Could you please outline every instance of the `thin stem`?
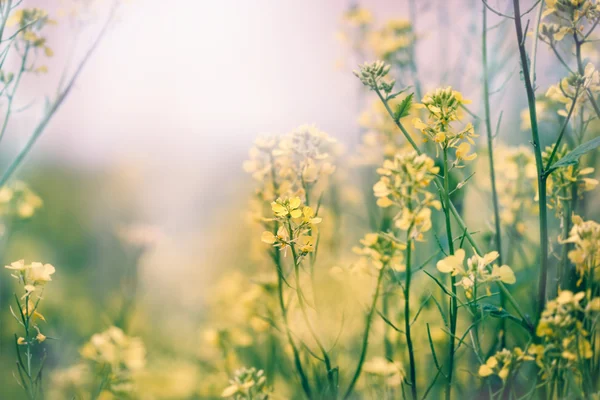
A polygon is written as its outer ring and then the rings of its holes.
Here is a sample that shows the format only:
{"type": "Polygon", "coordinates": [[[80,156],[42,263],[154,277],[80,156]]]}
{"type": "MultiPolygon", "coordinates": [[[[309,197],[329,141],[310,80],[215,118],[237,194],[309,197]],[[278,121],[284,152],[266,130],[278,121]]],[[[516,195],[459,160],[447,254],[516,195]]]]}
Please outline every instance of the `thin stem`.
{"type": "MultiPolygon", "coordinates": [[[[532,137],[535,158],[536,162],[539,198],[540,250],[540,267],[538,289],[538,317],[544,309],[546,298],[546,291],[548,268],[548,230],[546,196],[546,177],[543,164],[537,121],[535,102],[535,95],[531,80],[531,76],[529,70],[528,58],[525,49],[524,36],[520,18],[515,18],[515,27],[526,91],[528,102],[529,114],[531,123],[532,137]]],[[[514,12],[516,16],[520,15],[520,9],[519,0],[513,0],[514,12]]]]}
{"type": "Polygon", "coordinates": [[[115,15],[117,9],[118,1],[114,1],[106,21],[92,44],[81,60],[64,90],[60,93],[49,107],[41,121],[37,125],[27,143],[0,178],[0,187],[4,185],[23,161],[56,112],[60,107],[72,89],[79,76],[87,63],[99,45],[115,15]]]}
{"type": "MultiPolygon", "coordinates": [[[[452,295],[450,301],[450,326],[449,347],[448,376],[445,396],[447,400],[451,399],[452,379],[454,365],[455,343],[455,339],[458,307],[456,298],[457,294],[456,289],[456,280],[454,275],[451,275],[451,285],[452,295]]],[[[444,185],[443,198],[445,206],[444,205],[444,210],[449,251],[450,255],[454,255],[454,247],[450,216],[449,179],[447,148],[444,146],[443,153],[443,181],[444,185]]]]}
{"type": "MultiPolygon", "coordinates": [[[[498,261],[502,266],[502,239],[498,195],[496,185],[493,150],[493,136],[491,124],[490,105],[488,68],[487,53],[487,9],[484,7],[482,12],[483,16],[482,47],[483,76],[484,94],[485,121],[489,158],[489,164],[493,206],[495,227],[495,238],[496,248],[499,254],[498,261]]],[[[505,308],[505,304],[506,300],[504,294],[501,293],[500,299],[502,308],[505,308]]],[[[501,319],[501,329],[505,332],[505,319],[501,319]]],[[[503,345],[505,340],[503,334],[502,339],[503,345]]]]}
{"type": "Polygon", "coordinates": [[[363,339],[358,363],[355,372],[347,389],[343,397],[344,400],[348,399],[352,393],[357,382],[361,374],[363,365],[365,360],[368,347],[369,334],[373,318],[380,292],[382,279],[387,265],[384,265],[380,271],[377,279],[376,288],[372,303],[368,315],[367,313],[365,328],[363,335],[363,339]]]}
{"type": "Polygon", "coordinates": [[[417,393],[416,372],[415,360],[411,334],[410,309],[410,291],[412,270],[411,269],[411,258],[413,241],[410,238],[410,233],[412,229],[408,229],[407,234],[406,265],[404,298],[405,300],[405,310],[404,314],[405,320],[405,333],[407,346],[409,355],[411,392],[413,400],[418,399],[417,393]]]}
{"type": "Polygon", "coordinates": [[[415,0],[409,0],[409,11],[411,26],[412,26],[413,42],[410,48],[410,61],[409,65],[413,76],[413,81],[415,88],[415,93],[418,99],[422,99],[422,93],[421,84],[418,75],[418,69],[416,61],[416,19],[417,17],[415,0]]]}
{"type": "Polygon", "coordinates": [[[556,142],[553,148],[550,156],[545,167],[546,172],[551,166],[556,154],[565,132],[568,124],[573,112],[579,92],[579,86],[576,91],[575,96],[572,103],[567,116],[564,121],[560,132],[556,142]]]}
{"type": "MultiPolygon", "coordinates": [[[[296,251],[295,246],[292,242],[290,245],[294,263],[295,286],[299,304],[305,322],[311,334],[322,354],[324,363],[326,368],[327,377],[329,385],[329,389],[333,391],[335,399],[336,386],[334,380],[334,371],[331,365],[331,361],[327,351],[313,327],[307,312],[306,306],[300,283],[300,266],[301,260],[296,251]]],[[[289,219],[287,225],[289,237],[293,239],[293,231],[289,219]]]]}

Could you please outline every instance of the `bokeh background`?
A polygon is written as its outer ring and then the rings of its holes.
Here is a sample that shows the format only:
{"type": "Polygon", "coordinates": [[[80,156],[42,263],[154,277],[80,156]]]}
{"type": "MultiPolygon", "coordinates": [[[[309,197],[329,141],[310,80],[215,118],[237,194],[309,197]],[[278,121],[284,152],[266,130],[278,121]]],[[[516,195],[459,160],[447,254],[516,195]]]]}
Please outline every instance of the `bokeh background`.
{"type": "MultiPolygon", "coordinates": [[[[238,247],[251,239],[238,230],[252,185],[240,167],[257,133],[283,133],[303,123],[314,123],[351,148],[358,140],[357,115],[362,106],[360,82],[350,73],[360,61],[336,38],[342,15],[353,2],[339,0],[257,1],[135,0],[126,2],[119,11],[118,19],[85,69],[76,86],[18,173],[45,202],[33,219],[7,223],[0,254],[4,264],[22,258],[52,263],[57,269],[43,305],[52,337],[50,368],[66,366],[78,358],[78,348],[94,333],[105,329],[118,315],[119,295],[130,264],[139,262],[136,309],[131,329],[146,340],[149,358],[158,369],[170,364],[166,355],[187,352],[186,376],[201,377],[193,356],[198,349],[205,306],[211,295],[211,285],[223,271],[242,267],[247,247],[238,247]],[[134,226],[139,240],[150,244],[142,252],[120,237],[123,228],[134,226]]],[[[418,70],[425,89],[451,84],[471,99],[473,112],[481,112],[479,31],[481,2],[477,0],[418,1],[418,18],[415,26],[420,42],[417,53],[418,70]]],[[[500,26],[492,35],[493,62],[506,63],[494,86],[504,88],[493,100],[495,109],[504,111],[503,134],[506,143],[527,143],[528,133],[520,130],[520,114],[526,103],[523,95],[517,102],[511,93],[522,90],[515,46],[502,44],[507,27],[500,26]]],[[[57,17],[58,25],[49,29],[49,39],[55,53],[47,75],[26,80],[17,102],[40,104],[56,82],[73,43],[82,51],[91,37],[76,34],[57,17]]],[[[8,311],[14,286],[6,270],[0,276],[0,398],[19,398],[11,371],[15,354],[11,336],[15,328],[8,311]]],[[[1,150],[1,165],[5,165],[25,142],[37,111],[35,106],[15,116],[1,150]]],[[[380,19],[408,16],[407,1],[368,0],[360,3],[380,19]]],[[[544,88],[561,74],[548,60],[548,51],[539,51],[538,84],[544,88]]],[[[24,5],[42,7],[58,17],[65,2],[25,0],[24,5]]],[[[100,4],[98,14],[104,13],[107,3],[100,4]]],[[[185,383],[193,389],[193,378],[185,383]]]]}

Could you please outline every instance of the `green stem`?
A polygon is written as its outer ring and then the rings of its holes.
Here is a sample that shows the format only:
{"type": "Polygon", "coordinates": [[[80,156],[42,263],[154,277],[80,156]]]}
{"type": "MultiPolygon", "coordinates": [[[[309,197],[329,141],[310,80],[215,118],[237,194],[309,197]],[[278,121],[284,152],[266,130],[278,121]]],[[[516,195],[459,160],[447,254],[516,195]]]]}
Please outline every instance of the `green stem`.
{"type": "MultiPolygon", "coordinates": [[[[456,280],[454,275],[451,275],[451,289],[453,295],[450,300],[450,322],[449,351],[447,383],[445,397],[448,400],[451,398],[452,378],[454,366],[455,344],[455,339],[457,319],[458,306],[456,298],[457,294],[456,287],[456,280]]],[[[443,181],[444,185],[443,198],[445,204],[444,209],[447,236],[449,251],[450,255],[454,255],[454,248],[453,239],[450,216],[449,180],[447,149],[445,146],[443,152],[443,181]]]]}
{"type": "MultiPolygon", "coordinates": [[[[336,388],[334,377],[335,372],[332,368],[331,361],[328,353],[313,327],[307,312],[306,305],[304,301],[304,296],[300,284],[300,266],[301,260],[296,251],[293,242],[290,246],[293,258],[296,292],[303,317],[304,320],[312,336],[321,352],[326,369],[328,383],[334,399],[336,398],[337,386],[336,388]]],[[[293,239],[293,231],[289,219],[287,225],[289,237],[293,239]]]]}
{"type": "MultiPolygon", "coordinates": [[[[495,227],[495,238],[496,248],[499,254],[498,261],[502,266],[502,241],[501,226],[498,197],[496,185],[493,150],[493,137],[491,123],[488,67],[487,52],[487,8],[483,7],[482,53],[483,71],[485,121],[489,158],[489,166],[495,227]]],[[[501,343],[501,347],[505,347],[506,320],[502,318],[500,323],[502,332],[501,343]]],[[[500,294],[500,304],[503,309],[506,305],[506,297],[502,291],[500,294]]]]}
{"type": "Polygon", "coordinates": [[[540,266],[538,288],[538,299],[537,304],[539,317],[544,308],[546,299],[546,291],[548,268],[548,227],[546,197],[546,176],[543,164],[541,147],[538,130],[535,102],[535,95],[529,70],[529,61],[525,50],[524,35],[521,22],[519,0],[513,0],[513,4],[515,19],[515,27],[520,57],[527,97],[532,134],[533,147],[536,162],[539,198],[539,211],[540,217],[539,221],[540,229],[540,266]]]}
{"type": "Polygon", "coordinates": [[[367,315],[360,356],[355,372],[347,389],[343,397],[344,400],[348,399],[352,393],[357,382],[361,374],[363,365],[365,360],[368,347],[368,342],[370,329],[380,292],[381,284],[384,273],[387,265],[384,265],[380,271],[378,276],[375,293],[373,299],[369,312],[367,315]]]}
{"type": "Polygon", "coordinates": [[[406,268],[405,279],[405,289],[404,293],[405,301],[405,310],[404,314],[405,320],[405,332],[408,351],[409,355],[411,392],[413,400],[418,399],[417,393],[416,372],[416,368],[411,334],[410,311],[410,296],[411,274],[412,276],[411,265],[412,242],[410,239],[410,233],[412,229],[407,230],[406,268]]]}

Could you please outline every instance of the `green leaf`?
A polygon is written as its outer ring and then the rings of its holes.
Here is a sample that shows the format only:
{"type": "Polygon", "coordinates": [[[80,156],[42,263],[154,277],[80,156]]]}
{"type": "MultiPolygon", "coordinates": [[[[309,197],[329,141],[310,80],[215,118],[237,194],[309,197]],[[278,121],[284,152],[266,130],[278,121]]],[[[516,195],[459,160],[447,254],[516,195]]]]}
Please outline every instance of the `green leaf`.
{"type": "Polygon", "coordinates": [[[410,109],[412,105],[412,101],[414,93],[412,93],[408,95],[400,102],[402,103],[398,104],[394,113],[394,117],[397,121],[398,120],[409,115],[410,109]]]}
{"type": "Polygon", "coordinates": [[[597,137],[577,147],[567,154],[562,158],[549,167],[547,172],[548,174],[557,169],[568,166],[577,164],[579,162],[579,158],[584,154],[600,146],[600,137],[597,137]]]}

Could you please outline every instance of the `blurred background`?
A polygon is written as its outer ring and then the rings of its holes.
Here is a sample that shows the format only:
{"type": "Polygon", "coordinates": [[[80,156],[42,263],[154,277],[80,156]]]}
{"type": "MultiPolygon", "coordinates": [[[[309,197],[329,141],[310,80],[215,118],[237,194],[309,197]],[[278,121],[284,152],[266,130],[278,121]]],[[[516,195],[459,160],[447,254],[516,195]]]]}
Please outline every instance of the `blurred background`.
{"type": "MultiPolygon", "coordinates": [[[[357,118],[363,104],[360,84],[351,71],[361,62],[338,38],[343,14],[356,2],[370,10],[376,20],[409,16],[408,1],[371,0],[362,2],[305,0],[296,1],[258,0],[254,1],[134,0],[123,3],[117,18],[68,97],[14,178],[25,181],[44,202],[33,218],[5,222],[1,256],[5,264],[22,258],[54,264],[56,272],[45,296],[44,312],[52,341],[49,368],[67,367],[78,358],[78,348],[94,333],[103,330],[118,318],[124,282],[135,279],[136,314],[130,323],[132,332],[143,337],[155,369],[169,365],[165,355],[188,352],[187,375],[189,388],[179,381],[183,396],[194,392],[194,377],[202,376],[193,356],[198,350],[205,305],[215,289],[212,284],[222,271],[243,268],[250,238],[238,232],[252,184],[240,168],[257,133],[284,133],[303,123],[313,123],[352,149],[359,137],[357,118]],[[129,276],[130,265],[137,265],[135,277],[129,276]]],[[[473,102],[472,111],[480,114],[480,56],[481,2],[477,0],[418,1],[415,28],[419,42],[416,58],[424,90],[451,84],[473,102]]],[[[52,92],[74,45],[77,56],[88,47],[93,34],[76,34],[61,18],[68,1],[23,0],[24,7],[43,7],[59,23],[46,31],[55,55],[48,63],[48,75],[27,77],[16,101],[31,108],[14,115],[2,146],[0,165],[6,165],[26,141],[45,97],[52,92]]],[[[503,134],[506,143],[527,143],[529,133],[520,131],[520,114],[526,103],[523,95],[517,103],[511,93],[522,90],[515,46],[502,44],[507,30],[512,35],[512,26],[503,24],[490,37],[493,61],[505,65],[494,86],[502,89],[493,100],[494,110],[503,110],[503,134]]],[[[3,398],[18,398],[12,371],[14,356],[13,333],[16,327],[7,310],[15,287],[6,270],[0,276],[0,392],[3,398]]],[[[560,77],[545,48],[538,57],[538,86],[546,87],[560,77]]],[[[96,19],[90,20],[91,33],[105,14],[109,2],[99,2],[96,19]]],[[[490,26],[501,20],[490,14],[490,26]]],[[[498,9],[506,8],[503,1],[495,1],[498,9]]],[[[174,388],[171,397],[179,398],[174,388]]]]}

